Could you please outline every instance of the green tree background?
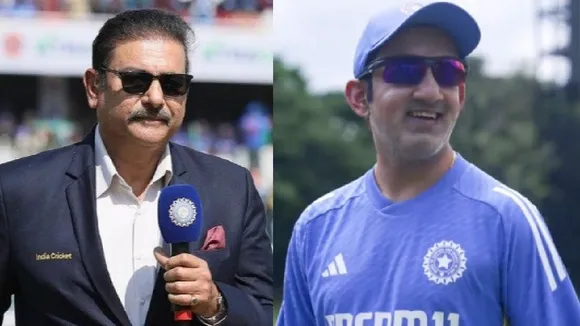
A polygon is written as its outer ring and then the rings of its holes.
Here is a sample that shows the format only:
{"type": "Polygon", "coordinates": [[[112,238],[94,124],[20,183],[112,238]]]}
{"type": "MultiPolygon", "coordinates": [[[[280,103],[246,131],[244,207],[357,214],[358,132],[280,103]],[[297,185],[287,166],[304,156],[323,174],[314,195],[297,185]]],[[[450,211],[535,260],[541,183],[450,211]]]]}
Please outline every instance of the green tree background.
{"type": "MultiPolygon", "coordinates": [[[[541,210],[553,235],[557,246],[576,286],[580,283],[580,256],[576,249],[580,232],[580,173],[577,168],[580,163],[580,147],[577,140],[580,135],[580,106],[570,102],[556,85],[542,84],[522,73],[500,78],[492,78],[484,74],[484,61],[476,58],[470,61],[470,74],[467,84],[467,101],[452,137],[452,144],[464,157],[503,182],[528,196],[541,210]]],[[[342,92],[323,94],[312,94],[299,70],[277,59],[274,63],[274,145],[275,186],[274,191],[275,212],[274,223],[275,284],[277,297],[281,295],[286,250],[294,222],[308,204],[325,193],[358,177],[371,167],[374,161],[374,150],[368,129],[362,120],[354,115],[346,103],[342,92]]]]}

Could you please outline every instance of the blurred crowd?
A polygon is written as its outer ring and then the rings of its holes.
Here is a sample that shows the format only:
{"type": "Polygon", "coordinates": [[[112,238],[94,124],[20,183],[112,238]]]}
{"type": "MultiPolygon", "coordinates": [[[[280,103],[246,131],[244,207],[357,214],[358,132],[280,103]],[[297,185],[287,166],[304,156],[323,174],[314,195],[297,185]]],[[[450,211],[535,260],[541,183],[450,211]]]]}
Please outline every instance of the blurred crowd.
{"type": "MultiPolygon", "coordinates": [[[[181,130],[174,137],[171,141],[193,148],[202,152],[221,157],[248,168],[254,176],[258,189],[265,199],[271,191],[271,180],[262,179],[271,179],[272,151],[272,141],[271,137],[272,119],[267,107],[257,101],[247,105],[246,110],[237,122],[229,122],[211,123],[202,119],[184,123],[181,130]]],[[[80,125],[74,121],[61,118],[43,118],[29,112],[19,121],[9,112],[0,112],[0,164],[17,158],[34,154],[41,151],[65,146],[80,140],[87,131],[82,129],[80,125]]]]}
{"type": "Polygon", "coordinates": [[[158,8],[176,12],[185,18],[192,19],[197,22],[210,22],[216,19],[240,16],[249,16],[272,10],[273,0],[0,0],[0,15],[15,16],[34,16],[45,13],[57,13],[74,16],[85,16],[89,14],[114,14],[126,10],[145,8],[158,8]]]}

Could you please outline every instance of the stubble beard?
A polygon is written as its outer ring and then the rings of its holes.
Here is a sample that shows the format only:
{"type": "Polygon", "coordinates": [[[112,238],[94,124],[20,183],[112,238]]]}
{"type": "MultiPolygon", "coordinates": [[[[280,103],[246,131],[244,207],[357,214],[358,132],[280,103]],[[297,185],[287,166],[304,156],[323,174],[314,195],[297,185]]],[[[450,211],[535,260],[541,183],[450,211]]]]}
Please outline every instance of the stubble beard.
{"type": "Polygon", "coordinates": [[[377,154],[387,160],[402,166],[406,164],[420,164],[429,162],[438,159],[445,150],[450,147],[450,138],[455,125],[455,121],[450,123],[445,133],[441,135],[433,135],[428,141],[412,141],[402,139],[401,134],[395,135],[390,135],[386,133],[382,135],[376,133],[372,127],[372,123],[369,123],[373,137],[377,154]]]}

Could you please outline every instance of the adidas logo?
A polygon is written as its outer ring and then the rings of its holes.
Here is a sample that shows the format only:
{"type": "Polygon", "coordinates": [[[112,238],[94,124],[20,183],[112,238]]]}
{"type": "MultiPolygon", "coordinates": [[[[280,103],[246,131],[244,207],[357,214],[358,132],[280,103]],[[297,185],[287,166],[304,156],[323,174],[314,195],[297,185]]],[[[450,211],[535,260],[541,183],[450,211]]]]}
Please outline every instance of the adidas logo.
{"type": "Polygon", "coordinates": [[[345,264],[342,253],[339,253],[322,273],[322,277],[325,278],[331,276],[342,275],[346,275],[347,273],[346,265],[345,264]]]}

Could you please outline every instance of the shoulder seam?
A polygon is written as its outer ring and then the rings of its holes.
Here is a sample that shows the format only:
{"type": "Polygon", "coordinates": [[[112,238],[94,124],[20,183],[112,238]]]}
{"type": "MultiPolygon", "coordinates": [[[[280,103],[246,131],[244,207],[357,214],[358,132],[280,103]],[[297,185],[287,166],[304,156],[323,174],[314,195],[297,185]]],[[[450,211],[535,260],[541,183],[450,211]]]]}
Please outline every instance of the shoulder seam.
{"type": "Polygon", "coordinates": [[[309,219],[304,224],[305,227],[315,220],[316,220],[322,216],[332,211],[337,210],[343,207],[348,203],[353,200],[358,198],[364,195],[364,191],[348,198],[341,203],[342,204],[327,209],[313,216],[309,219]]]}
{"type": "Polygon", "coordinates": [[[460,195],[465,198],[473,201],[478,202],[485,205],[493,210],[498,215],[503,217],[502,215],[496,207],[487,202],[480,199],[475,198],[464,193],[455,187],[453,187],[453,190],[460,195]]]}

